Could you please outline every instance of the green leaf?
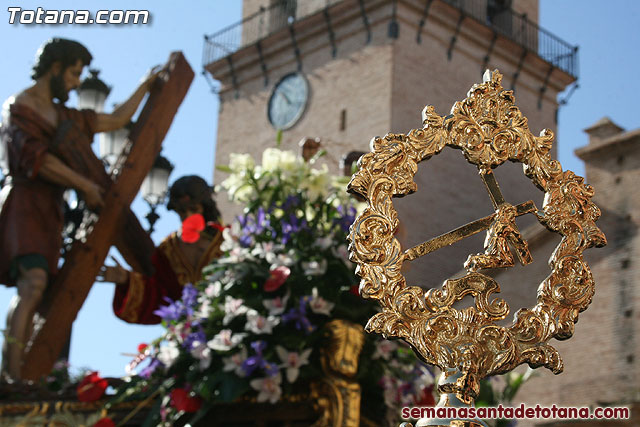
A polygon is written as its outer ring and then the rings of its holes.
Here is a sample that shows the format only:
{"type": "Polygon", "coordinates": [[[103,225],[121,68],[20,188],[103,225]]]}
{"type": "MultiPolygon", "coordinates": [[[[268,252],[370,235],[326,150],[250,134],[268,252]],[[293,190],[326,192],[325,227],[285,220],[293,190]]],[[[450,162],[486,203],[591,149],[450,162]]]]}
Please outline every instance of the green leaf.
{"type": "Polygon", "coordinates": [[[505,402],[511,402],[515,396],[519,389],[531,376],[534,371],[529,368],[526,372],[522,374],[514,373],[513,372],[506,376],[507,384],[503,392],[503,398],[505,402]]]}
{"type": "Polygon", "coordinates": [[[217,164],[216,169],[219,170],[223,172],[230,173],[234,171],[228,166],[226,165],[218,165],[217,164]]]}
{"type": "Polygon", "coordinates": [[[481,406],[485,407],[488,406],[495,406],[497,403],[494,392],[493,388],[492,383],[489,379],[483,379],[480,383],[480,391],[477,399],[476,400],[476,406],[480,407],[481,406]]]}

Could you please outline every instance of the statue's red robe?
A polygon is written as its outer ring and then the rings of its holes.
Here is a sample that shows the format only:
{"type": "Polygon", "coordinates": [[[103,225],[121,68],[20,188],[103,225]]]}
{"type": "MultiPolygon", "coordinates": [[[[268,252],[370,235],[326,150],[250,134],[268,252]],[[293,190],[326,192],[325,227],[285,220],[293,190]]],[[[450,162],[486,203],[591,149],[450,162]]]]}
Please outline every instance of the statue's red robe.
{"type": "Polygon", "coordinates": [[[163,305],[167,305],[165,297],[175,300],[180,298],[185,284],[190,283],[194,284],[202,279],[202,269],[212,261],[222,255],[220,248],[222,240],[222,233],[218,231],[212,239],[210,244],[195,267],[190,265],[180,248],[180,242],[177,233],[172,233],[157,247],[152,256],[152,261],[155,271],[154,276],[144,276],[140,273],[130,272],[128,283],[116,286],[113,304],[114,311],[117,316],[129,323],[148,324],[156,324],[162,320],[153,312],[163,305]]]}

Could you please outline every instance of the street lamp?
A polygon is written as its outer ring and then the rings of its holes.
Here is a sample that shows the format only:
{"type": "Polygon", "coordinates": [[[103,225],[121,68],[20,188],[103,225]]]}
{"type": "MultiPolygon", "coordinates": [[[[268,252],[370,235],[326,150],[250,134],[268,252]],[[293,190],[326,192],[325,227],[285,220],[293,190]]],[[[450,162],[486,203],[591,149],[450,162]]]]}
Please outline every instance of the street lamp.
{"type": "Polygon", "coordinates": [[[148,204],[151,210],[146,216],[150,226],[148,232],[151,233],[154,231],[154,225],[159,217],[156,211],[157,206],[163,203],[168,191],[168,184],[169,176],[174,167],[165,157],[160,154],[157,157],[151,170],[144,180],[141,187],[141,191],[143,198],[148,204]]]}
{"type": "Polygon", "coordinates": [[[125,144],[129,136],[129,134],[134,125],[134,122],[130,122],[122,128],[109,132],[101,133],[99,136],[99,149],[100,157],[110,168],[114,165],[120,155],[125,144]]]}
{"type": "Polygon", "coordinates": [[[102,80],[98,78],[99,70],[93,69],[89,69],[90,77],[83,80],[77,90],[78,96],[78,109],[91,109],[99,113],[103,112],[105,100],[112,89],[105,84],[102,80]]]}

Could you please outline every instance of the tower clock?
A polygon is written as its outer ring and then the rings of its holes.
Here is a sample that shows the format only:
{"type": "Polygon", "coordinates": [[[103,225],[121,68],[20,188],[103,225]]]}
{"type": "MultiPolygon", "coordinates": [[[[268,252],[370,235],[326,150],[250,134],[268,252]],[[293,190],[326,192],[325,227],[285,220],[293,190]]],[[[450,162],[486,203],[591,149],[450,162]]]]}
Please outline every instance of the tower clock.
{"type": "Polygon", "coordinates": [[[280,130],[285,130],[290,128],[295,125],[304,113],[309,97],[309,86],[307,81],[301,73],[296,72],[285,75],[275,86],[268,101],[267,112],[268,118],[273,127],[280,130]]]}

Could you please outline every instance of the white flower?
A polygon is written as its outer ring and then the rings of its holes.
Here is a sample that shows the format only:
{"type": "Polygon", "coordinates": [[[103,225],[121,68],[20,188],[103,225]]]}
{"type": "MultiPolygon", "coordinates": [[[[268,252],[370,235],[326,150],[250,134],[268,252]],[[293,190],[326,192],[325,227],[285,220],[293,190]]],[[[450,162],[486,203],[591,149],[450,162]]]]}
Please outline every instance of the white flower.
{"type": "Polygon", "coordinates": [[[272,242],[259,242],[251,251],[251,255],[260,258],[267,260],[267,263],[276,258],[275,250],[278,245],[272,242]]]}
{"type": "Polygon", "coordinates": [[[255,310],[251,310],[247,312],[247,322],[244,328],[256,334],[271,334],[273,327],[279,324],[280,319],[276,317],[271,315],[267,317],[262,316],[255,310]]]}
{"type": "Polygon", "coordinates": [[[202,318],[204,319],[208,318],[213,310],[212,308],[211,301],[207,299],[204,299],[201,303],[199,308],[194,315],[198,318],[202,318]]]}
{"type": "Polygon", "coordinates": [[[274,172],[281,171],[285,178],[294,175],[303,164],[302,160],[298,158],[292,151],[285,150],[285,151],[275,148],[268,148],[263,152],[261,168],[260,172],[274,172]]]}
{"type": "Polygon", "coordinates": [[[250,382],[252,388],[259,392],[256,400],[261,403],[268,401],[273,404],[278,401],[282,393],[280,386],[282,380],[280,372],[276,376],[259,379],[255,379],[250,382]]]}
{"type": "Polygon", "coordinates": [[[225,315],[223,319],[223,325],[227,325],[231,320],[237,316],[244,314],[248,311],[248,307],[243,306],[244,300],[240,299],[236,299],[228,295],[225,298],[224,309],[225,315]]]}
{"type": "Polygon", "coordinates": [[[243,174],[239,174],[231,173],[220,185],[228,192],[230,200],[234,200],[240,202],[245,202],[250,200],[254,197],[255,189],[243,174]]]}
{"type": "Polygon", "coordinates": [[[242,368],[243,363],[248,357],[246,348],[243,347],[240,351],[229,357],[221,359],[224,364],[223,371],[233,371],[237,376],[243,377],[246,375],[244,370],[242,368]]]}
{"type": "Polygon", "coordinates": [[[230,153],[229,168],[235,173],[241,173],[249,169],[251,169],[255,166],[254,159],[248,154],[230,153]]]}
{"type": "Polygon", "coordinates": [[[194,341],[192,345],[191,355],[200,362],[199,365],[200,370],[202,371],[206,370],[209,366],[211,362],[211,350],[206,343],[202,343],[198,341],[194,341]]]}
{"type": "Polygon", "coordinates": [[[263,300],[262,302],[266,309],[269,310],[269,316],[275,316],[279,315],[283,313],[286,307],[287,302],[290,295],[288,293],[283,297],[277,297],[273,299],[267,300],[263,300]]]}
{"type": "Polygon", "coordinates": [[[207,345],[210,349],[220,351],[227,351],[233,348],[239,344],[246,335],[242,333],[233,334],[230,329],[222,330],[209,341],[207,345]]]}
{"type": "Polygon", "coordinates": [[[239,224],[235,220],[231,226],[231,227],[225,227],[222,233],[223,241],[221,244],[220,248],[223,252],[227,252],[232,250],[238,246],[238,240],[239,224]]]}
{"type": "Polygon", "coordinates": [[[334,243],[332,238],[330,237],[321,237],[323,238],[319,238],[314,241],[314,246],[315,246],[321,250],[325,250],[332,246],[334,243]]]}
{"type": "Polygon", "coordinates": [[[262,168],[266,171],[274,171],[278,169],[280,164],[281,150],[274,148],[268,148],[263,152],[262,159],[262,168]]]}
{"type": "Polygon", "coordinates": [[[290,151],[281,151],[278,165],[279,169],[283,172],[285,176],[292,174],[297,168],[298,164],[300,161],[294,153],[290,151]]]}
{"type": "Polygon", "coordinates": [[[175,325],[171,325],[169,328],[169,332],[171,332],[175,338],[179,343],[183,343],[185,339],[191,332],[191,325],[189,317],[185,323],[179,323],[175,325]]]}
{"type": "Polygon", "coordinates": [[[271,265],[270,269],[273,270],[278,267],[282,266],[291,267],[296,261],[296,255],[294,250],[290,250],[286,253],[282,253],[278,254],[266,259],[271,265]]]}
{"type": "Polygon", "coordinates": [[[283,363],[279,366],[286,368],[287,379],[289,383],[294,383],[298,376],[300,367],[309,363],[308,359],[313,349],[304,350],[302,353],[292,352],[288,352],[283,346],[276,346],[276,352],[283,363]]]}
{"type": "Polygon", "coordinates": [[[163,363],[166,368],[169,368],[174,362],[178,358],[180,351],[176,342],[170,341],[167,346],[160,347],[157,357],[158,360],[163,363]]]}
{"type": "Polygon", "coordinates": [[[394,342],[386,339],[379,339],[376,344],[376,349],[373,355],[372,354],[372,359],[376,359],[383,358],[384,360],[388,360],[391,358],[392,354],[399,346],[394,342]]]}
{"type": "Polygon", "coordinates": [[[323,168],[321,170],[315,169],[311,169],[311,173],[309,177],[302,182],[302,186],[308,193],[309,200],[314,201],[319,197],[325,198],[328,194],[329,190],[330,178],[328,168],[326,164],[323,164],[323,168]]]}
{"type": "Polygon", "coordinates": [[[312,290],[312,294],[309,301],[309,306],[312,311],[317,314],[323,314],[329,316],[331,311],[335,305],[335,304],[327,301],[320,296],[319,296],[317,288],[314,287],[312,290]]]}
{"type": "Polygon", "coordinates": [[[220,294],[222,287],[222,285],[220,281],[215,281],[217,282],[210,283],[205,290],[204,293],[208,298],[217,298],[220,294]]]}
{"type": "Polygon", "coordinates": [[[307,262],[302,262],[301,264],[305,275],[310,276],[317,276],[322,275],[326,272],[327,266],[327,262],[325,258],[320,261],[315,260],[307,262]]]}

